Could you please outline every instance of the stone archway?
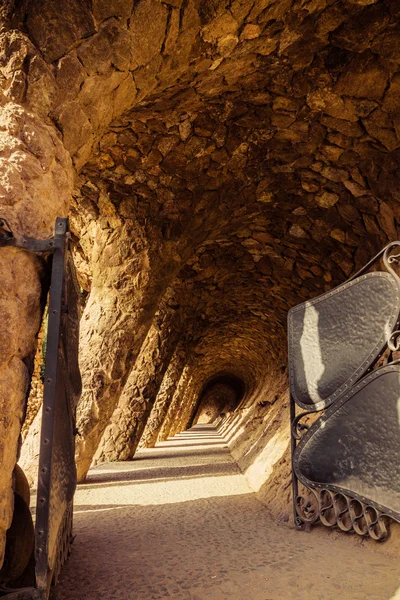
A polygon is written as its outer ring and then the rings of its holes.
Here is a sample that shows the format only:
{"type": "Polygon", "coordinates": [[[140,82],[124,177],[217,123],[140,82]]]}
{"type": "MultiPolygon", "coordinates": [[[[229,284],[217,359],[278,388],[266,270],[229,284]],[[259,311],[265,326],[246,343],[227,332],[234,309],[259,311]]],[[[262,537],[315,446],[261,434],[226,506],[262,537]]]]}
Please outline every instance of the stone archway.
{"type": "Polygon", "coordinates": [[[240,379],[232,374],[215,374],[210,381],[205,384],[200,394],[188,424],[188,428],[198,423],[213,423],[219,419],[225,418],[226,414],[234,411],[239,405],[245,393],[245,383],[240,379]]]}
{"type": "MultiPolygon", "coordinates": [[[[96,461],[134,453],[143,431],[150,443],[187,426],[196,399],[206,379],[218,370],[232,368],[247,384],[245,412],[226,424],[245,463],[261,455],[267,439],[260,432],[265,413],[271,437],[283,423],[285,400],[285,317],[290,306],[333,287],[368,260],[380,246],[398,236],[399,105],[398,98],[399,9],[393,0],[354,0],[303,2],[231,2],[131,0],[80,2],[33,1],[9,2],[2,8],[1,115],[1,214],[16,232],[43,238],[50,235],[56,216],[70,215],[74,235],[75,257],[86,306],[81,329],[81,365],[84,387],[79,419],[78,470],[83,480],[97,451],[96,461]],[[260,436],[246,455],[245,434],[238,434],[238,423],[260,436]],[[146,432],[145,425],[153,409],[158,424],[146,432]]],[[[17,455],[36,336],[40,325],[42,264],[21,251],[1,249],[0,260],[4,293],[0,304],[4,323],[0,385],[4,405],[0,527],[3,537],[12,516],[11,478],[17,455]]],[[[284,490],[288,473],[283,465],[275,486],[284,490]]],[[[277,465],[285,463],[285,452],[277,455],[277,465]]]]}

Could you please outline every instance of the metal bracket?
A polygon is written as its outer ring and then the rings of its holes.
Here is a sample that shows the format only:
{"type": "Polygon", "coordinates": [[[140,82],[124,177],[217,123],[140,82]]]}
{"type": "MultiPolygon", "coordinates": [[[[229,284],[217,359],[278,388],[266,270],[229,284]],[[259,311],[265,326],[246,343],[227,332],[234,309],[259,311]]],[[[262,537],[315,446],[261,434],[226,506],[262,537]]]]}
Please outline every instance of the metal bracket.
{"type": "MultiPolygon", "coordinates": [[[[35,541],[35,582],[33,587],[19,589],[0,585],[0,598],[11,600],[48,600],[51,584],[56,582],[61,567],[67,558],[73,540],[72,531],[72,514],[73,498],[76,485],[76,474],[74,454],[76,428],[75,421],[75,409],[80,392],[80,377],[78,363],[79,294],[73,266],[68,247],[70,237],[67,218],[56,218],[54,235],[51,239],[39,240],[21,235],[15,235],[6,219],[0,217],[0,247],[14,247],[38,254],[49,254],[51,258],[51,279],[49,299],[46,363],[44,379],[44,392],[36,508],[35,541]]],[[[19,584],[10,577],[4,585],[19,584]]]]}
{"type": "Polygon", "coordinates": [[[31,252],[40,253],[53,252],[55,247],[56,237],[66,232],[65,231],[65,219],[57,218],[55,229],[55,235],[54,237],[42,240],[22,235],[18,235],[14,234],[5,218],[0,217],[0,247],[14,247],[24,249],[31,252]]]}

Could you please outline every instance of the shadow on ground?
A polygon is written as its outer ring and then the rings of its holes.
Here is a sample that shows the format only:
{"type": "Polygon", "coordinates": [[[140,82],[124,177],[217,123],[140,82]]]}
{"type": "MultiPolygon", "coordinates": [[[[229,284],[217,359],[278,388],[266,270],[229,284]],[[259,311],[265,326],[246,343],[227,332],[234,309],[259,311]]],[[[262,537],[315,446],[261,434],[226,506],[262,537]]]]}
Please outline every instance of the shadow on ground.
{"type": "Polygon", "coordinates": [[[190,456],[188,446],[171,454],[171,448],[159,448],[145,452],[147,459],[101,466],[92,471],[90,483],[79,487],[76,498],[75,527],[76,538],[72,555],[62,574],[55,596],[56,600],[252,600],[393,600],[400,583],[397,558],[381,553],[375,554],[367,547],[354,547],[345,536],[315,535],[297,531],[285,525],[276,523],[251,491],[226,448],[222,452],[190,456]]]}

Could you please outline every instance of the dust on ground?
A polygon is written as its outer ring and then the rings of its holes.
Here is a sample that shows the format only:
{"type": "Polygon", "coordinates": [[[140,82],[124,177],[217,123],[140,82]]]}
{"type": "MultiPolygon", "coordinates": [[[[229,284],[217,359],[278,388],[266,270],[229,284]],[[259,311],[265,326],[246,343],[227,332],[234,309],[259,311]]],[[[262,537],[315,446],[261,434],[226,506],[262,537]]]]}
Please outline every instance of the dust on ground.
{"type": "Polygon", "coordinates": [[[399,559],[393,555],[373,552],[368,546],[354,548],[346,536],[312,535],[275,522],[250,489],[229,452],[224,440],[211,425],[199,425],[151,449],[140,450],[133,461],[102,465],[92,470],[86,483],[78,487],[75,502],[74,531],[76,535],[72,556],[64,568],[53,597],[57,600],[298,600],[393,600],[400,597],[400,578],[399,559]]]}

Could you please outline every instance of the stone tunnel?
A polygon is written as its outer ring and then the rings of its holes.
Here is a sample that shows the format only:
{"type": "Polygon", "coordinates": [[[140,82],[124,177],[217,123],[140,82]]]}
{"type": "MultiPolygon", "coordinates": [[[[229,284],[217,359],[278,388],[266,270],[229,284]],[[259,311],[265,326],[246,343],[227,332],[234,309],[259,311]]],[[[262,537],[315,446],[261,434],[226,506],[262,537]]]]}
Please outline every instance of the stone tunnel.
{"type": "MultiPolygon", "coordinates": [[[[77,415],[76,463],[79,482],[86,482],[90,466],[129,461],[193,427],[218,426],[248,484],[273,521],[290,530],[292,516],[286,322],[288,309],[334,288],[367,263],[382,247],[400,236],[400,4],[393,0],[6,0],[1,4],[0,214],[14,233],[41,239],[52,236],[56,217],[69,217],[72,253],[80,287],[80,365],[83,387],[77,415]]],[[[39,374],[44,333],[45,287],[49,269],[47,260],[16,248],[0,248],[2,336],[0,346],[0,389],[3,417],[0,423],[0,564],[13,513],[13,472],[17,459],[34,486],[37,468],[42,390],[39,374]]],[[[391,543],[371,550],[372,562],[389,553],[392,561],[400,546],[399,530],[393,523],[391,543]]],[[[361,540],[340,541],[342,551],[361,551],[361,540]]],[[[325,543],[328,532],[317,532],[318,543],[325,543]]],[[[182,596],[143,595],[141,599],[182,596]]],[[[270,598],[292,598],[283,592],[270,598]]],[[[233,592],[215,598],[236,598],[233,592]]],[[[214,598],[202,595],[181,598],[214,598]]]]}

